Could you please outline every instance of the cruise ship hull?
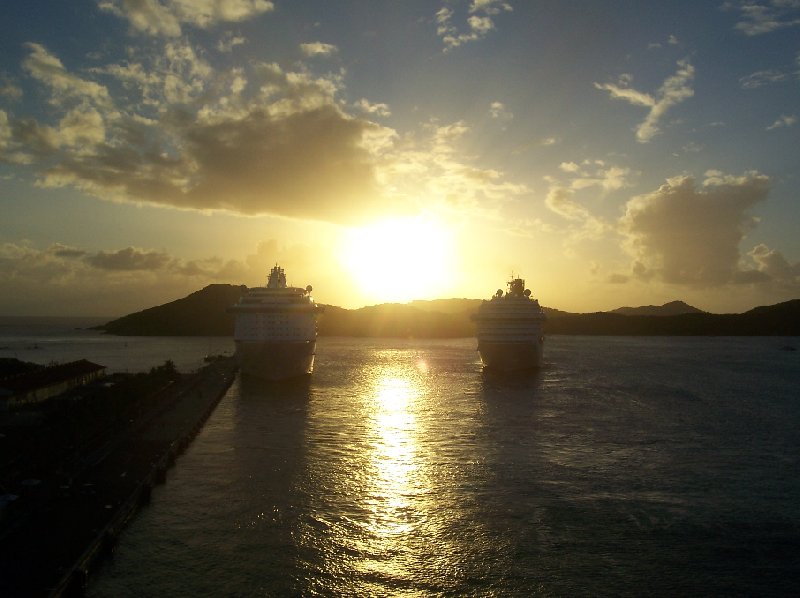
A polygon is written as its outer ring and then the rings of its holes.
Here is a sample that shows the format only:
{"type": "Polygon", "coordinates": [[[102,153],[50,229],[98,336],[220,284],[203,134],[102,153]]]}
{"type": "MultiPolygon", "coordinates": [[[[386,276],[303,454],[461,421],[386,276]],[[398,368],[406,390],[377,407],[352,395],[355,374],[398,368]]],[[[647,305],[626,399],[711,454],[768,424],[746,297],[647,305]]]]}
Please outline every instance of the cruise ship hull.
{"type": "Polygon", "coordinates": [[[482,362],[487,369],[506,372],[540,368],[542,364],[543,354],[543,341],[489,341],[481,340],[478,345],[478,349],[482,362]]]}
{"type": "Polygon", "coordinates": [[[294,378],[310,374],[313,369],[315,354],[316,340],[294,342],[288,341],[278,342],[256,341],[252,342],[236,341],[236,354],[242,375],[269,381],[276,381],[294,378]]]}

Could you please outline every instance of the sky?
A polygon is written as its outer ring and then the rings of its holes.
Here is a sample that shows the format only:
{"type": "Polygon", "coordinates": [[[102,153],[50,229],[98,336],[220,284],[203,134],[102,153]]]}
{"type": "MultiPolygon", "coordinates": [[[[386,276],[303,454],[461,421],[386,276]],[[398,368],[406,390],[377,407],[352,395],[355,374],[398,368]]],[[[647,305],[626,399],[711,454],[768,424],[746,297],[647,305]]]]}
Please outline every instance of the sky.
{"type": "Polygon", "coordinates": [[[313,285],[316,301],[349,308],[415,299],[488,298],[512,276],[522,277],[542,305],[578,313],[681,300],[713,313],[739,312],[800,297],[800,196],[800,0],[691,1],[381,0],[344,1],[234,0],[6,0],[0,9],[0,315],[121,315],[171,301],[214,283],[262,285],[274,263],[284,267],[291,286],[313,285]]]}

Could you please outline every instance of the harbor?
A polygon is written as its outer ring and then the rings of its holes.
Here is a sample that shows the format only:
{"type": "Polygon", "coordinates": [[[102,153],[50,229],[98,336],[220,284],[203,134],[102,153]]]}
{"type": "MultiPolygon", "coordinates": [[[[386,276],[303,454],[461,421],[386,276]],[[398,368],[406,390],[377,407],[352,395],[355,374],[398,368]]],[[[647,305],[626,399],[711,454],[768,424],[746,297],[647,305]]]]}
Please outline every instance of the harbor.
{"type": "MultiPolygon", "coordinates": [[[[797,369],[795,337],[597,337],[555,335],[548,338],[543,367],[526,376],[497,376],[484,369],[472,338],[431,339],[320,337],[313,375],[296,383],[256,384],[237,373],[232,357],[202,366],[210,340],[105,338],[107,355],[127,349],[129,363],[153,360],[128,378],[136,380],[169,354],[179,366],[172,382],[153,377],[154,396],[139,392],[129,402],[120,383],[112,395],[54,402],[55,415],[70,417],[83,447],[93,429],[79,424],[91,419],[107,435],[80,454],[72,481],[63,477],[66,449],[50,417],[24,431],[42,437],[41,470],[31,468],[33,453],[15,468],[20,484],[4,484],[4,491],[21,495],[3,515],[0,596],[28,596],[241,595],[489,595],[500,587],[506,595],[625,595],[645,583],[658,595],[788,595],[797,582],[797,549],[796,406],[792,401],[797,369]],[[665,355],[682,373],[662,367],[665,355]]],[[[86,350],[94,336],[82,331],[66,331],[58,345],[124,374],[125,369],[86,350]]],[[[4,450],[22,435],[5,427],[4,450]]],[[[40,335],[36,355],[54,352],[40,335]]]]}
{"type": "Polygon", "coordinates": [[[130,522],[111,557],[89,579],[87,597],[170,596],[629,596],[646,591],[655,596],[783,596],[796,595],[800,482],[797,476],[798,411],[794,395],[798,371],[797,353],[779,349],[788,339],[760,338],[554,337],[548,337],[543,367],[526,375],[500,376],[484,370],[472,339],[443,340],[320,338],[313,375],[306,380],[261,386],[239,376],[145,509],[130,522]],[[684,373],[662,366],[665,355],[684,373]]]}

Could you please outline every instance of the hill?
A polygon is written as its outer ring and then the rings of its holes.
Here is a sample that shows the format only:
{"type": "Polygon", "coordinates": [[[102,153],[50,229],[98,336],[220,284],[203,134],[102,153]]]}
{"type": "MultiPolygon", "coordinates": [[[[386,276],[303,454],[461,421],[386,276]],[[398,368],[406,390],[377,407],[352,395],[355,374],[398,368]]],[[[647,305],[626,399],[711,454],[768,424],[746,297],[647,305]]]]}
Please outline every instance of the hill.
{"type": "Polygon", "coordinates": [[[245,286],[221,284],[213,284],[184,298],[128,315],[96,327],[110,334],[129,336],[225,336],[233,334],[233,316],[225,311],[228,306],[233,305],[246,290],[245,286]]]}
{"type": "Polygon", "coordinates": [[[440,338],[454,338],[474,335],[474,326],[470,318],[475,309],[447,312],[431,311],[407,304],[384,304],[352,310],[331,306],[325,306],[325,311],[319,322],[319,334],[323,336],[390,337],[440,338]]]}
{"type": "MultiPolygon", "coordinates": [[[[755,308],[742,314],[714,314],[703,312],[682,302],[672,302],[660,307],[624,308],[615,311],[584,314],[569,313],[550,308],[544,308],[548,318],[545,324],[545,334],[590,335],[783,335],[800,336],[800,299],[779,304],[755,308]]],[[[470,337],[476,332],[471,317],[482,300],[464,299],[444,299],[431,301],[415,301],[408,304],[383,304],[353,310],[327,305],[319,321],[319,335],[326,336],[445,338],[470,337]]],[[[233,334],[233,317],[226,313],[226,308],[235,303],[246,290],[244,286],[214,284],[181,299],[119,318],[97,328],[112,334],[122,335],[207,336],[227,336],[233,334]]]]}
{"type": "Polygon", "coordinates": [[[672,301],[660,306],[653,306],[653,305],[634,307],[620,307],[608,313],[615,313],[623,315],[638,315],[667,316],[680,315],[690,313],[706,313],[701,310],[685,303],[682,301],[672,301]]]}
{"type": "Polygon", "coordinates": [[[775,305],[759,307],[741,314],[713,314],[704,312],[673,315],[622,315],[618,313],[602,312],[587,314],[569,314],[556,318],[550,318],[546,325],[546,333],[552,334],[607,335],[662,335],[743,336],[800,336],[800,300],[792,300],[775,305]]]}
{"type": "Polygon", "coordinates": [[[478,299],[454,298],[449,299],[421,300],[413,300],[406,305],[422,311],[446,314],[457,314],[467,312],[471,313],[476,311],[482,300],[478,299]]]}
{"type": "MultiPolygon", "coordinates": [[[[476,312],[483,299],[468,299],[460,298],[458,299],[415,300],[405,305],[424,311],[443,314],[465,315],[464,314],[470,315],[476,312]]],[[[543,310],[548,317],[555,317],[563,315],[568,315],[569,312],[565,312],[552,308],[542,306],[543,310]]]]}

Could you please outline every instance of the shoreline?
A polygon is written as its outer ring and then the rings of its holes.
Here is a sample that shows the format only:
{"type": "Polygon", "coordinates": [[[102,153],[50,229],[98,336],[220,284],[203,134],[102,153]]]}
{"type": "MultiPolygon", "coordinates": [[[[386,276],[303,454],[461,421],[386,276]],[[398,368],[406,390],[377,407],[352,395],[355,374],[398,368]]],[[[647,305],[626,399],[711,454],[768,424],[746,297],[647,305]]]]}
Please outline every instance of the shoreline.
{"type": "Polygon", "coordinates": [[[81,468],[66,486],[47,479],[34,487],[5,513],[0,521],[0,594],[18,596],[80,596],[93,569],[112,552],[120,534],[140,508],[148,504],[153,487],[166,481],[167,471],[191,443],[235,379],[237,368],[234,358],[229,357],[217,360],[193,374],[183,376],[180,381],[159,391],[159,407],[119,433],[107,438],[100,448],[83,456],[81,468]]]}

